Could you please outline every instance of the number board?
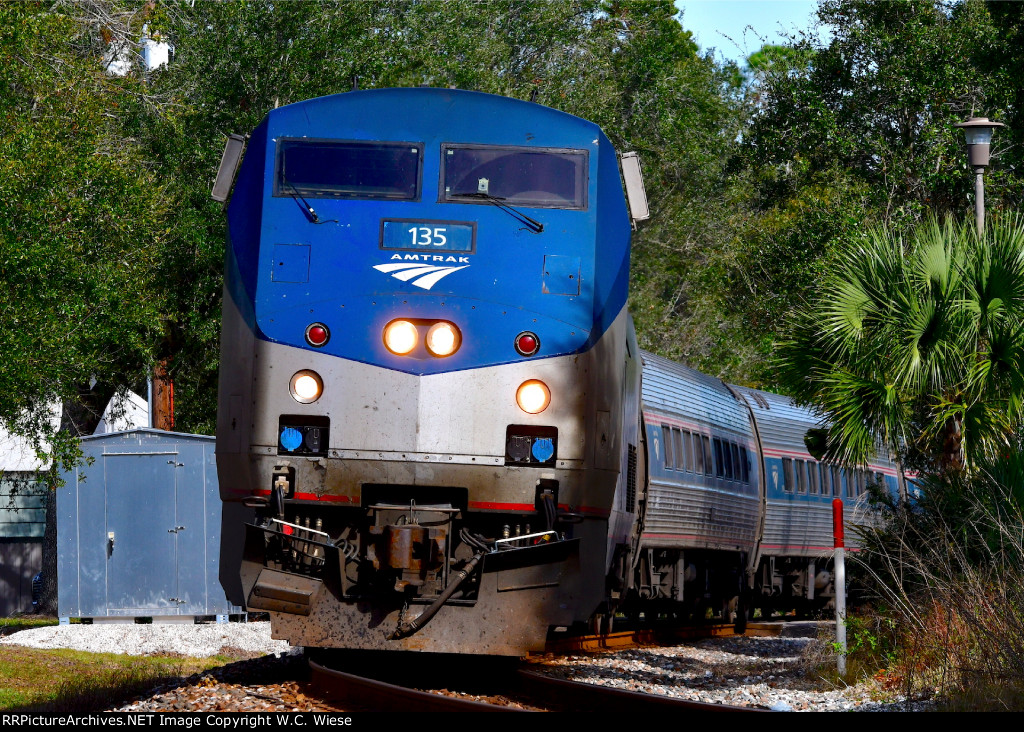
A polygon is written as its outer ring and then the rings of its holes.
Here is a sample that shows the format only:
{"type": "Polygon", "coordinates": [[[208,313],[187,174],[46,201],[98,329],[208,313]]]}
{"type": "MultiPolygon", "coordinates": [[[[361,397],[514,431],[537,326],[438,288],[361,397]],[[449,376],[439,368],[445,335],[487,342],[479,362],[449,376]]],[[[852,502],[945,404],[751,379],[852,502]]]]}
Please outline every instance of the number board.
{"type": "Polygon", "coordinates": [[[380,245],[381,249],[427,252],[438,252],[447,251],[474,254],[475,249],[476,223],[447,221],[402,219],[382,219],[380,231],[380,245]]]}

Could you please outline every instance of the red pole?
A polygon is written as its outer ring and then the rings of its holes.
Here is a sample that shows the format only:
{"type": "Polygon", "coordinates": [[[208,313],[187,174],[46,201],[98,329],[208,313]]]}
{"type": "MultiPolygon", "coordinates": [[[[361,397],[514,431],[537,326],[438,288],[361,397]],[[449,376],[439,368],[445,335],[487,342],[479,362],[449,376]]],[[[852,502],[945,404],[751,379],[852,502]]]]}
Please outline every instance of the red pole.
{"type": "Polygon", "coordinates": [[[845,548],[844,533],[843,508],[843,501],[839,498],[835,498],[832,503],[833,515],[834,548],[845,548]]]}

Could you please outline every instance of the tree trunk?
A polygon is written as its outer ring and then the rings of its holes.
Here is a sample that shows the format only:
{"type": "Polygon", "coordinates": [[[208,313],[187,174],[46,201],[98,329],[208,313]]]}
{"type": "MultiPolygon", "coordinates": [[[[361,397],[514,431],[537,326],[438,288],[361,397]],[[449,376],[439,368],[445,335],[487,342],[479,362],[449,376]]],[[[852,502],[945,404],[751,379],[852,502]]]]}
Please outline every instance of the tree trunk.
{"type": "Polygon", "coordinates": [[[58,611],[57,559],[56,490],[69,490],[66,486],[61,488],[55,488],[51,482],[47,496],[44,535],[42,549],[42,584],[38,612],[47,615],[55,616],[58,611]]]}
{"type": "Polygon", "coordinates": [[[947,421],[943,431],[943,441],[941,470],[945,473],[960,472],[964,466],[962,446],[963,439],[961,425],[961,418],[953,417],[947,421]]]}
{"type": "Polygon", "coordinates": [[[897,470],[897,480],[900,505],[906,507],[909,498],[902,460],[897,449],[894,453],[897,470]]]}
{"type": "Polygon", "coordinates": [[[160,360],[154,367],[153,376],[152,401],[153,427],[163,430],[174,431],[174,386],[168,368],[171,358],[169,357],[160,360]]]}

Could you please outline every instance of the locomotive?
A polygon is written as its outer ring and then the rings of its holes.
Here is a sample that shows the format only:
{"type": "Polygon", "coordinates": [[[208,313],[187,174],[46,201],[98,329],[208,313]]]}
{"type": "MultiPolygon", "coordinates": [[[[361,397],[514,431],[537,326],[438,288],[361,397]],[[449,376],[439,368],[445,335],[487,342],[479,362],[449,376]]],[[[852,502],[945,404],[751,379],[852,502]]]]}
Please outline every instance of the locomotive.
{"type": "MultiPolygon", "coordinates": [[[[462,90],[417,88],[352,91],[273,109],[245,141],[232,137],[237,176],[226,152],[216,187],[229,202],[216,453],[222,501],[254,511],[241,536],[237,583],[224,583],[233,602],[270,614],[274,636],[299,646],[511,655],[542,649],[550,633],[609,616],[631,602],[660,603],[676,612],[746,615],[743,597],[767,606],[779,598],[827,599],[830,576],[818,557],[829,542],[832,494],[855,501],[869,476],[818,464],[801,440],[814,418],[782,397],[726,384],[639,349],[627,306],[631,230],[646,205],[634,156],[619,156],[597,125],[538,104],[462,90]]],[[[876,478],[896,480],[891,466],[878,464],[876,478]]]]}

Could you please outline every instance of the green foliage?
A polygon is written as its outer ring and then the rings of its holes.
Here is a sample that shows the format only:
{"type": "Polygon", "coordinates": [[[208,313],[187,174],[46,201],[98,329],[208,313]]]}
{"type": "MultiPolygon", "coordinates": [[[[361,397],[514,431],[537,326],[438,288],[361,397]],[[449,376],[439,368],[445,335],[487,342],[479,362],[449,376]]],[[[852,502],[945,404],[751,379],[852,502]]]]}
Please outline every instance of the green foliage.
{"type": "Polygon", "coordinates": [[[184,677],[223,665],[225,658],[219,657],[202,659],[152,656],[138,657],[67,650],[43,650],[10,645],[5,647],[3,658],[0,662],[0,710],[7,712],[30,712],[58,715],[79,715],[105,711],[125,703],[133,697],[162,683],[181,681],[184,677]]]}
{"type": "MultiPolygon", "coordinates": [[[[869,195],[864,186],[855,181],[843,180],[841,171],[831,171],[798,191],[792,197],[745,221],[733,244],[730,275],[722,284],[722,292],[727,295],[729,306],[742,314],[749,332],[762,334],[769,339],[765,346],[766,351],[774,349],[776,335],[783,329],[786,316],[793,308],[810,299],[815,288],[828,274],[845,242],[859,234],[865,226],[864,209],[869,195]]],[[[765,388],[774,389],[780,386],[769,359],[754,368],[753,377],[765,388]]]]}
{"type": "Polygon", "coordinates": [[[840,678],[836,658],[845,651],[835,638],[835,627],[831,624],[821,628],[818,641],[805,651],[805,659],[816,676],[831,683],[844,686],[871,678],[884,680],[889,672],[899,661],[900,627],[891,614],[868,606],[856,609],[845,621],[846,639],[846,674],[840,678]]]}
{"type": "MultiPolygon", "coordinates": [[[[8,61],[0,67],[0,245],[0,275],[6,285],[0,293],[0,311],[5,315],[0,340],[5,357],[0,365],[0,418],[8,428],[36,435],[41,449],[54,430],[49,423],[49,405],[77,396],[91,379],[112,385],[136,382],[148,361],[162,293],[154,278],[161,239],[160,224],[166,214],[158,181],[145,167],[136,146],[120,134],[115,121],[136,99],[133,84],[105,76],[100,57],[90,51],[88,28],[45,5],[10,3],[0,5],[0,45],[8,61]]],[[[74,451],[66,441],[53,445],[60,457],[69,458],[74,451]]]]}
{"type": "MultiPolygon", "coordinates": [[[[842,245],[873,225],[886,224],[898,231],[908,230],[929,216],[965,215],[971,205],[972,176],[968,166],[961,132],[951,126],[975,113],[1016,125],[1023,85],[1019,73],[1022,6],[1012,3],[985,3],[973,0],[886,2],[867,0],[820,0],[817,18],[829,28],[822,41],[812,33],[791,38],[786,46],[766,46],[748,59],[750,121],[743,133],[741,153],[733,163],[737,210],[734,238],[715,265],[723,274],[706,292],[719,321],[742,323],[734,336],[745,355],[735,375],[770,389],[787,388],[774,374],[769,357],[785,331],[785,313],[811,297],[822,276],[834,268],[842,245]]],[[[989,210],[1013,207],[1024,190],[1019,125],[997,135],[993,165],[985,179],[989,210]]]]}
{"type": "MultiPolygon", "coordinates": [[[[250,131],[275,106],[359,87],[450,86],[530,99],[598,122],[618,149],[640,152],[653,213],[635,237],[630,305],[644,346],[730,380],[771,388],[782,387],[769,360],[791,309],[812,298],[815,287],[837,264],[845,243],[880,221],[903,230],[930,213],[961,212],[969,206],[970,180],[959,132],[950,125],[974,112],[1005,121],[986,193],[997,209],[1020,199],[1022,150],[1021,6],[1010,3],[822,0],[818,20],[831,26],[827,41],[798,37],[752,54],[745,71],[700,52],[672,3],[625,0],[487,0],[264,3],[119,0],[61,1],[0,6],[0,49],[11,62],[0,67],[0,267],[9,284],[0,304],[7,318],[0,342],[13,356],[0,365],[0,417],[38,436],[47,433],[44,405],[59,400],[80,405],[65,420],[88,426],[118,386],[139,384],[154,361],[170,357],[179,430],[213,431],[225,224],[222,208],[208,198],[226,133],[250,131]],[[170,66],[147,73],[137,63],[123,79],[103,74],[104,61],[118,48],[132,49],[144,26],[176,47],[170,66]]],[[[954,400],[943,406],[951,420],[984,420],[954,400]]],[[[979,368],[975,384],[990,378],[979,368]]]]}
{"type": "Polygon", "coordinates": [[[779,346],[779,377],[798,398],[819,410],[829,421],[826,455],[845,463],[864,463],[880,443],[897,455],[909,448],[945,467],[974,466],[980,459],[1008,445],[1008,436],[1021,422],[1024,391],[1021,369],[1024,352],[1024,218],[994,218],[981,239],[970,224],[926,222],[905,240],[886,227],[873,228],[841,252],[834,270],[822,282],[814,299],[793,316],[790,339],[779,346]]]}
{"type": "Polygon", "coordinates": [[[810,48],[770,44],[764,44],[762,48],[750,55],[747,59],[747,68],[749,72],[756,74],[780,74],[805,73],[814,59],[814,53],[810,48]]]}
{"type": "Polygon", "coordinates": [[[794,43],[794,53],[814,59],[807,65],[771,65],[761,78],[762,111],[755,117],[748,140],[752,160],[759,168],[776,170],[765,192],[780,198],[791,194],[819,171],[838,167],[866,183],[873,196],[872,203],[887,223],[915,222],[930,211],[939,215],[961,210],[970,186],[961,134],[950,125],[977,113],[997,119],[1009,108],[1006,91],[1020,84],[1010,78],[1010,70],[982,62],[1004,44],[985,5],[979,2],[928,2],[877,3],[870,0],[822,0],[817,17],[834,31],[827,45],[815,48],[808,40],[794,43]],[[790,165],[799,158],[806,162],[803,166],[790,165]]]}
{"type": "MultiPolygon", "coordinates": [[[[889,665],[896,657],[896,624],[892,617],[884,616],[859,616],[848,617],[846,621],[847,641],[846,654],[850,657],[864,656],[867,661],[882,667],[889,665]]],[[[832,648],[837,653],[843,650],[835,643],[832,648]]]]}

